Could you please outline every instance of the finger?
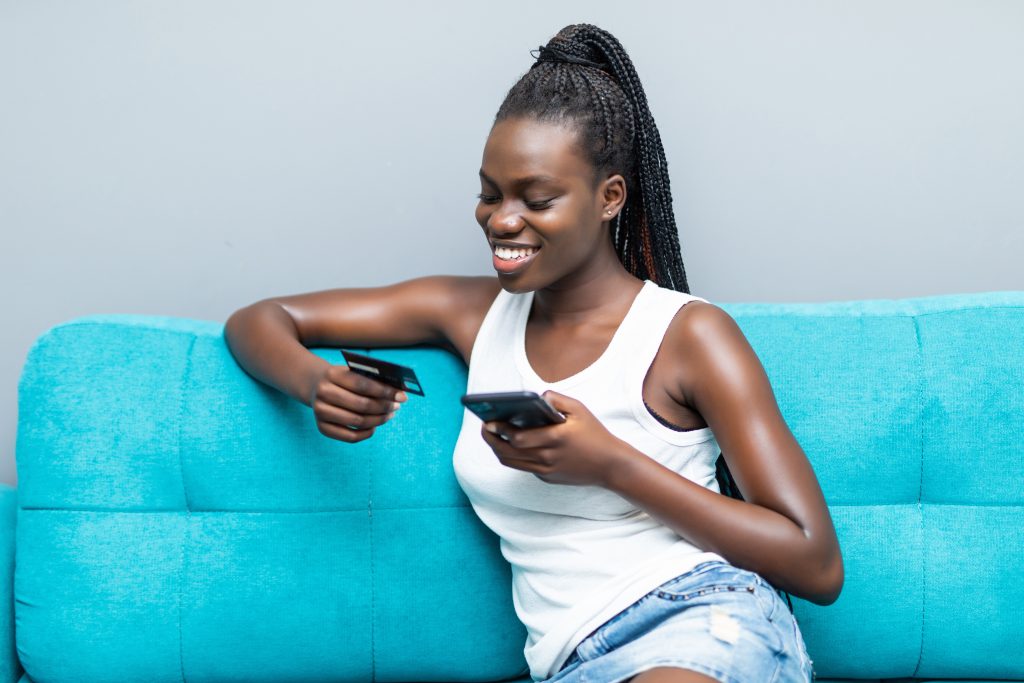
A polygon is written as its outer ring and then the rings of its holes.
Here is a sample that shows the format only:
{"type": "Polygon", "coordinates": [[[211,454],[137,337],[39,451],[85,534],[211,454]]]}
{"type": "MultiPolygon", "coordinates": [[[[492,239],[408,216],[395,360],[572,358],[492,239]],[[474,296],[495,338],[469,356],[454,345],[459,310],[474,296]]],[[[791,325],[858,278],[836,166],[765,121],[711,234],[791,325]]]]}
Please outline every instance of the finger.
{"type": "Polygon", "coordinates": [[[541,395],[553,408],[564,415],[574,412],[576,408],[576,400],[572,398],[551,390],[547,390],[541,395]]]}
{"type": "Polygon", "coordinates": [[[506,423],[498,421],[487,421],[489,422],[484,422],[482,426],[484,431],[495,434],[502,434],[507,433],[507,427],[506,423]]]}
{"type": "Polygon", "coordinates": [[[318,420],[338,425],[363,429],[380,425],[391,419],[394,415],[394,411],[384,414],[360,414],[341,407],[332,405],[320,400],[315,400],[313,406],[314,413],[318,420]]]}
{"type": "Polygon", "coordinates": [[[356,393],[376,398],[391,398],[392,401],[399,390],[381,381],[350,370],[346,367],[339,373],[330,375],[334,382],[356,393]]]}
{"type": "Polygon", "coordinates": [[[349,443],[355,443],[366,439],[373,435],[375,428],[361,429],[352,429],[345,426],[318,422],[318,428],[325,436],[349,443]]]}
{"type": "Polygon", "coordinates": [[[506,438],[485,428],[481,428],[481,435],[485,442],[493,448],[506,445],[507,443],[506,438]]]}
{"type": "Polygon", "coordinates": [[[347,376],[358,378],[344,380],[346,384],[337,384],[329,383],[318,388],[317,398],[336,406],[358,414],[385,414],[391,412],[397,402],[393,397],[398,390],[375,380],[349,372],[347,376]]]}
{"type": "Polygon", "coordinates": [[[519,464],[536,464],[536,457],[531,452],[517,448],[512,444],[502,439],[500,435],[492,433],[486,430],[482,430],[481,433],[485,441],[492,449],[499,458],[505,464],[512,462],[519,464]]]}
{"type": "Polygon", "coordinates": [[[399,402],[404,402],[408,400],[408,396],[405,391],[377,379],[353,371],[346,365],[333,365],[328,368],[327,376],[333,383],[344,387],[356,393],[382,399],[388,399],[399,402]]]}
{"type": "Polygon", "coordinates": [[[340,383],[347,388],[358,393],[369,396],[379,398],[386,398],[393,400],[399,390],[394,387],[379,380],[355,372],[349,371],[342,375],[340,383]]]}
{"type": "Polygon", "coordinates": [[[498,420],[492,420],[483,423],[483,427],[488,431],[495,433],[504,434],[511,436],[526,430],[528,428],[518,427],[510,422],[498,420]]]}
{"type": "Polygon", "coordinates": [[[515,454],[515,450],[501,435],[493,433],[485,429],[481,429],[481,436],[499,458],[510,457],[520,457],[515,454]]]}
{"type": "Polygon", "coordinates": [[[533,471],[537,464],[530,458],[528,454],[522,453],[511,447],[495,435],[489,434],[483,437],[491,447],[495,455],[501,464],[508,467],[528,472],[533,471]]]}
{"type": "Polygon", "coordinates": [[[491,421],[483,423],[482,433],[492,434],[504,441],[510,443],[515,432],[516,428],[508,423],[500,421],[491,421]]]}
{"type": "Polygon", "coordinates": [[[500,438],[504,435],[504,440],[518,449],[532,449],[551,445],[552,437],[546,426],[530,427],[517,427],[506,422],[492,421],[484,424],[488,432],[492,428],[497,430],[497,434],[500,438]]]}

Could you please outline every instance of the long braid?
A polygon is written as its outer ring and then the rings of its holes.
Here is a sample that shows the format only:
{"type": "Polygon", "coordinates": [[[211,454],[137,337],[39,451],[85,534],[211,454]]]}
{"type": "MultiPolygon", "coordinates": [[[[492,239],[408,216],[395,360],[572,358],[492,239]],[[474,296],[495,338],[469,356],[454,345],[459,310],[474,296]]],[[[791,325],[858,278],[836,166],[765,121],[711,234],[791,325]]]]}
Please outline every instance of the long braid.
{"type": "Polygon", "coordinates": [[[659,132],[649,109],[646,96],[631,60],[618,40],[608,32],[590,24],[576,24],[565,27],[541,49],[542,55],[511,89],[498,111],[495,121],[520,116],[575,124],[582,147],[593,163],[599,178],[608,173],[621,173],[627,181],[627,200],[612,226],[611,237],[617,255],[628,272],[641,279],[650,279],[661,286],[689,293],[673,210],[667,162],[659,132]],[[562,58],[544,59],[544,50],[556,51],[562,58]]]}

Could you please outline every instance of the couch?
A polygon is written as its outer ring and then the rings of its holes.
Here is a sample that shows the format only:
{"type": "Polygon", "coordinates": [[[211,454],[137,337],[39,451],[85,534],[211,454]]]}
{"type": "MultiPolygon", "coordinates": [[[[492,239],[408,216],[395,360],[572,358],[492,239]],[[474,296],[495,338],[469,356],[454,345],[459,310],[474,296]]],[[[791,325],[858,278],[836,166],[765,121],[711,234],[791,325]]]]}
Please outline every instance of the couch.
{"type": "MultiPolygon", "coordinates": [[[[0,683],[267,681],[530,681],[522,651],[527,634],[512,610],[510,568],[501,556],[496,536],[479,521],[454,478],[450,458],[461,420],[467,368],[447,350],[424,346],[356,350],[415,367],[425,389],[366,441],[350,445],[320,435],[309,408],[248,376],[236,363],[224,343],[222,322],[156,316],[96,315],[71,319],[40,334],[27,356],[18,385],[17,488],[0,486],[0,595],[6,607],[0,614],[0,683]]],[[[896,300],[771,304],[720,304],[740,325],[766,368],[784,416],[816,470],[837,530],[847,571],[842,595],[829,607],[792,598],[819,680],[903,681],[1024,679],[1024,292],[989,292],[896,300]]],[[[337,349],[311,349],[334,364],[344,362],[337,349]]]]}

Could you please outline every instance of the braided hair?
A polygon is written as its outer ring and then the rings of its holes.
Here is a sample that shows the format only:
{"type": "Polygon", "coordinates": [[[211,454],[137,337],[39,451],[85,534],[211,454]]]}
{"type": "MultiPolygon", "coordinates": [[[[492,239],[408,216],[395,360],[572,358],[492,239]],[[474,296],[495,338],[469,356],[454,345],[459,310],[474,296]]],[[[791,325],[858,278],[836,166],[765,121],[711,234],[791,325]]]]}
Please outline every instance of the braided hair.
{"type": "Polygon", "coordinates": [[[639,279],[650,279],[660,286],[689,293],[674,216],[665,153],[642,86],[631,61],[619,41],[608,32],[588,23],[565,26],[540,50],[535,63],[508,92],[495,117],[495,124],[507,118],[520,117],[569,124],[575,128],[583,152],[595,169],[595,185],[608,174],[619,173],[625,178],[628,191],[626,203],[616,218],[610,235],[616,252],[625,269],[639,279]]]}

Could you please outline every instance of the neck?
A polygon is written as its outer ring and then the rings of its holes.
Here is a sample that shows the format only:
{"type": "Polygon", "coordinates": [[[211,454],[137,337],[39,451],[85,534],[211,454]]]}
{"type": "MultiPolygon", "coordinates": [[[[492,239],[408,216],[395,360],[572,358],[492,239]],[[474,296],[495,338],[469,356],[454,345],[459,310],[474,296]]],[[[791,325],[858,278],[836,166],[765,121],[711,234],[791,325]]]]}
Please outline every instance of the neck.
{"type": "Polygon", "coordinates": [[[645,282],[631,274],[624,268],[612,250],[609,258],[599,258],[588,267],[547,286],[535,291],[529,320],[551,327],[573,327],[607,317],[617,324],[621,319],[623,310],[627,310],[645,282]]]}

